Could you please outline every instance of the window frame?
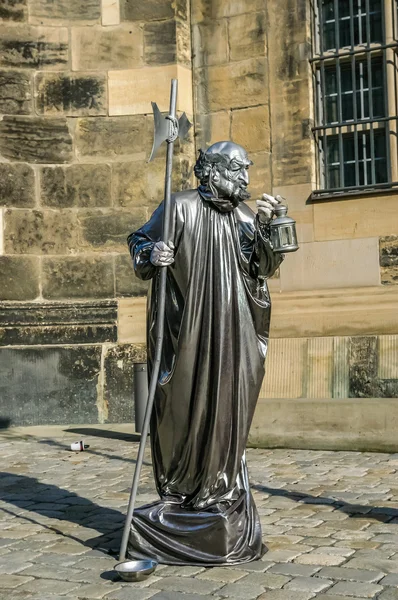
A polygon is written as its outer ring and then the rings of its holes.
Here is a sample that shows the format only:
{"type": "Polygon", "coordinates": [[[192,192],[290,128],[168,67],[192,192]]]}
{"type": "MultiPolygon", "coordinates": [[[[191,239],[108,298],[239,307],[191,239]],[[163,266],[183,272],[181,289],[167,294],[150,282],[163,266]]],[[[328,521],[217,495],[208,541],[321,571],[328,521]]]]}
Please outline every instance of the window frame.
{"type": "MultiPolygon", "coordinates": [[[[371,0],[364,0],[366,8],[366,24],[367,42],[359,45],[354,45],[354,18],[361,18],[360,8],[356,14],[353,7],[359,0],[348,0],[350,13],[350,45],[340,48],[339,33],[340,22],[338,10],[338,0],[333,0],[334,7],[335,25],[334,38],[337,48],[323,50],[323,28],[319,17],[322,10],[323,0],[310,0],[312,39],[312,55],[310,62],[312,72],[314,113],[316,120],[312,128],[315,150],[317,178],[316,187],[311,196],[312,200],[367,192],[398,188],[398,158],[397,154],[398,118],[398,38],[397,34],[398,8],[398,0],[380,0],[381,8],[381,42],[370,42],[371,35],[370,14],[371,0]],[[382,70],[384,117],[373,117],[373,107],[372,60],[381,60],[382,70]],[[370,133],[371,183],[360,184],[359,137],[363,131],[370,133]],[[368,83],[368,117],[358,118],[358,94],[356,78],[357,67],[359,63],[366,64],[368,83]],[[327,150],[327,139],[338,137],[339,153],[339,187],[330,187],[327,150]],[[328,68],[336,71],[337,122],[328,123],[326,84],[325,74],[328,68]],[[355,186],[344,185],[344,170],[346,162],[344,158],[343,145],[344,136],[354,137],[355,167],[355,186]],[[342,100],[343,96],[341,71],[348,68],[351,73],[352,89],[353,119],[343,120],[342,100]],[[385,130],[386,182],[376,183],[376,161],[382,159],[375,155],[375,135],[379,135],[381,129],[385,130]],[[391,15],[391,21],[387,23],[388,10],[391,15]]],[[[363,169],[367,170],[364,162],[363,169]]]]}

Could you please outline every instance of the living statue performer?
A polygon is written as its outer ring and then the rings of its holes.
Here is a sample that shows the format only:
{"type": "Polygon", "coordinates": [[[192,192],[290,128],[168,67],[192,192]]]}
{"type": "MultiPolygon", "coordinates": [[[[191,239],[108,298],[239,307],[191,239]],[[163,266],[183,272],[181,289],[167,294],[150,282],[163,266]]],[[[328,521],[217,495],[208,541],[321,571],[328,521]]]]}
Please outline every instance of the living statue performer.
{"type": "Polygon", "coordinates": [[[245,450],[250,427],[263,378],[270,319],[270,300],[266,280],[273,275],[284,257],[274,252],[269,239],[269,225],[279,200],[265,194],[257,202],[257,216],[247,205],[250,161],[245,150],[236,144],[224,140],[199,153],[194,175],[201,181],[198,188],[177,193],[172,196],[170,229],[168,243],[161,242],[163,203],[159,206],[147,224],[127,238],[137,276],[153,282],[148,301],[148,366],[151,371],[156,340],[157,290],[160,267],[167,265],[167,286],[164,341],[159,379],[152,413],[150,434],[155,478],[160,501],[134,510],[128,548],[129,558],[154,557],[162,564],[215,566],[242,563],[260,558],[264,552],[259,518],[249,487],[245,450]]]}

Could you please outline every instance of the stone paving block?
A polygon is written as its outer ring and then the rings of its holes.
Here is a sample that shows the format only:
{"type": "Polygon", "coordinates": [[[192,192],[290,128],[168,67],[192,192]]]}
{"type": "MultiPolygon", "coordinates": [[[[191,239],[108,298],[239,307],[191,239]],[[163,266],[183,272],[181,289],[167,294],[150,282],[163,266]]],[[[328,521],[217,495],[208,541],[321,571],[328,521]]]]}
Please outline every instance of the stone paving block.
{"type": "Polygon", "coordinates": [[[386,576],[378,582],[381,585],[397,586],[398,588],[398,574],[393,573],[386,576]]]}
{"type": "MultiPolygon", "coordinates": [[[[153,596],[150,597],[155,600],[217,600],[221,597],[217,595],[204,595],[185,593],[170,592],[162,591],[163,592],[158,592],[153,596]]],[[[131,599],[126,596],[126,600],[130,600],[131,599]]]]}
{"type": "Polygon", "coordinates": [[[325,546],[323,547],[314,549],[312,553],[315,554],[325,554],[337,556],[348,557],[354,554],[355,554],[355,550],[354,550],[350,548],[330,546],[325,546]]]}
{"type": "MultiPolygon", "coordinates": [[[[195,577],[198,579],[202,579],[221,582],[226,583],[232,583],[246,576],[246,573],[242,570],[235,569],[232,567],[222,568],[224,567],[213,567],[215,568],[206,569],[195,577]]],[[[175,567],[177,575],[179,568],[181,571],[181,567],[175,567]]],[[[161,572],[163,577],[164,571],[161,572]]]]}
{"type": "MultiPolygon", "coordinates": [[[[154,585],[155,588],[162,590],[177,592],[185,592],[187,589],[188,584],[191,592],[202,594],[208,594],[221,588],[222,584],[219,582],[210,581],[206,580],[192,579],[187,584],[187,579],[183,577],[163,577],[160,581],[156,581],[154,585]]],[[[261,589],[259,593],[261,593],[261,589]]]]}
{"type": "Polygon", "coordinates": [[[102,599],[106,595],[117,592],[119,587],[117,583],[113,583],[112,586],[104,584],[105,582],[98,583],[85,585],[79,587],[77,593],[79,598],[90,599],[102,599]]]}
{"type": "Polygon", "coordinates": [[[398,600],[398,589],[394,588],[387,588],[386,590],[381,593],[378,597],[378,600],[398,600]]]}
{"type": "Polygon", "coordinates": [[[333,581],[325,579],[325,580],[314,577],[298,577],[293,579],[284,586],[284,589],[316,593],[325,590],[333,584],[333,581]]]}
{"type": "Polygon", "coordinates": [[[353,558],[345,564],[349,568],[362,569],[373,570],[377,569],[385,573],[398,573],[398,560],[392,559],[380,559],[376,557],[374,558],[355,558],[355,554],[353,558]]]}
{"type": "Polygon", "coordinates": [[[9,575],[18,573],[22,571],[28,567],[32,566],[32,563],[27,562],[20,559],[16,560],[11,556],[5,554],[0,561],[0,575],[4,574],[9,575]]]}
{"type": "Polygon", "coordinates": [[[277,564],[271,567],[269,570],[270,573],[275,573],[295,577],[300,576],[305,577],[309,577],[313,575],[318,572],[322,568],[319,566],[302,565],[294,563],[288,563],[284,564],[277,564]]]}
{"type": "Polygon", "coordinates": [[[250,584],[261,585],[268,589],[278,589],[282,588],[285,584],[289,582],[291,578],[287,576],[269,573],[252,573],[248,575],[245,579],[240,582],[243,584],[250,584]]]}
{"type": "Polygon", "coordinates": [[[147,588],[143,589],[134,589],[131,584],[130,586],[111,593],[105,596],[106,600],[145,600],[152,597],[156,594],[157,590],[153,589],[152,590],[147,588]]]}
{"type": "Polygon", "coordinates": [[[303,592],[292,590],[280,589],[282,590],[277,590],[267,591],[263,594],[256,599],[258,600],[308,600],[314,597],[314,592],[303,592]]]}
{"type": "Polygon", "coordinates": [[[348,568],[350,567],[327,567],[321,570],[317,573],[317,577],[322,577],[340,580],[351,581],[368,582],[370,583],[379,581],[383,576],[383,571],[348,568]]]}
{"type": "Polygon", "coordinates": [[[217,589],[217,594],[224,598],[224,597],[231,598],[238,600],[252,600],[261,594],[264,590],[264,586],[256,584],[247,583],[243,580],[236,583],[230,583],[218,590],[217,589]]]}
{"type": "Polygon", "coordinates": [[[346,558],[344,557],[328,554],[324,554],[317,552],[319,553],[314,553],[304,554],[300,556],[295,559],[295,563],[299,564],[314,565],[339,565],[345,562],[346,558]]]}
{"type": "Polygon", "coordinates": [[[66,594],[79,587],[77,583],[64,581],[60,584],[59,580],[41,579],[36,579],[20,586],[19,591],[28,594],[38,593],[43,594],[55,594],[60,592],[60,587],[62,587],[62,592],[66,594]]]}
{"type": "MultiPolygon", "coordinates": [[[[260,561],[255,561],[238,565],[234,565],[234,568],[248,572],[259,571],[259,572],[263,572],[270,568],[274,563],[266,560],[258,560],[260,561]]],[[[267,554],[265,554],[265,559],[267,556],[267,554]]]]}
{"type": "Polygon", "coordinates": [[[339,582],[329,589],[330,594],[334,595],[332,594],[343,596],[349,596],[365,598],[372,598],[384,589],[380,586],[369,583],[351,582],[339,582]]]}
{"type": "Polygon", "coordinates": [[[4,573],[1,577],[1,587],[4,589],[14,589],[23,584],[33,580],[33,577],[29,577],[21,575],[4,575],[4,573]]]}
{"type": "Polygon", "coordinates": [[[289,562],[291,561],[300,555],[300,551],[290,550],[277,550],[273,551],[269,551],[266,555],[267,560],[279,563],[289,562]]]}

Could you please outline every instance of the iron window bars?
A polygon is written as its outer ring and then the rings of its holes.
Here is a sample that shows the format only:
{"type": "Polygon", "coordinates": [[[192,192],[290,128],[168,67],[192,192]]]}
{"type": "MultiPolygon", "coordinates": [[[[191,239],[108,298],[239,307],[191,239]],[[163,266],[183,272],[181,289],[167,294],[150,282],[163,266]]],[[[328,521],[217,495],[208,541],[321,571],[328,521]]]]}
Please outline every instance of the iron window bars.
{"type": "Polygon", "coordinates": [[[318,181],[317,190],[312,193],[313,198],[351,192],[398,187],[397,124],[398,106],[397,97],[398,41],[397,32],[398,0],[311,0],[312,18],[312,41],[313,55],[310,60],[312,69],[315,113],[315,125],[312,129],[315,138],[318,181]]]}

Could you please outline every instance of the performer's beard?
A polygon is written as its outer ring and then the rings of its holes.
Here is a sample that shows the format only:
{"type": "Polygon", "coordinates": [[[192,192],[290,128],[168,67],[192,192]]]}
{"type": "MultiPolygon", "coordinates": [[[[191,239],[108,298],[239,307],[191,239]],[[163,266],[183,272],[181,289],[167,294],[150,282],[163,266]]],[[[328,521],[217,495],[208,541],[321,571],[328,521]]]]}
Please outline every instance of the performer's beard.
{"type": "Polygon", "coordinates": [[[245,201],[250,198],[250,194],[247,190],[247,184],[241,181],[231,179],[220,174],[220,181],[216,184],[213,183],[210,177],[209,184],[209,188],[213,196],[216,198],[229,200],[234,206],[238,205],[240,201],[245,201]]]}

